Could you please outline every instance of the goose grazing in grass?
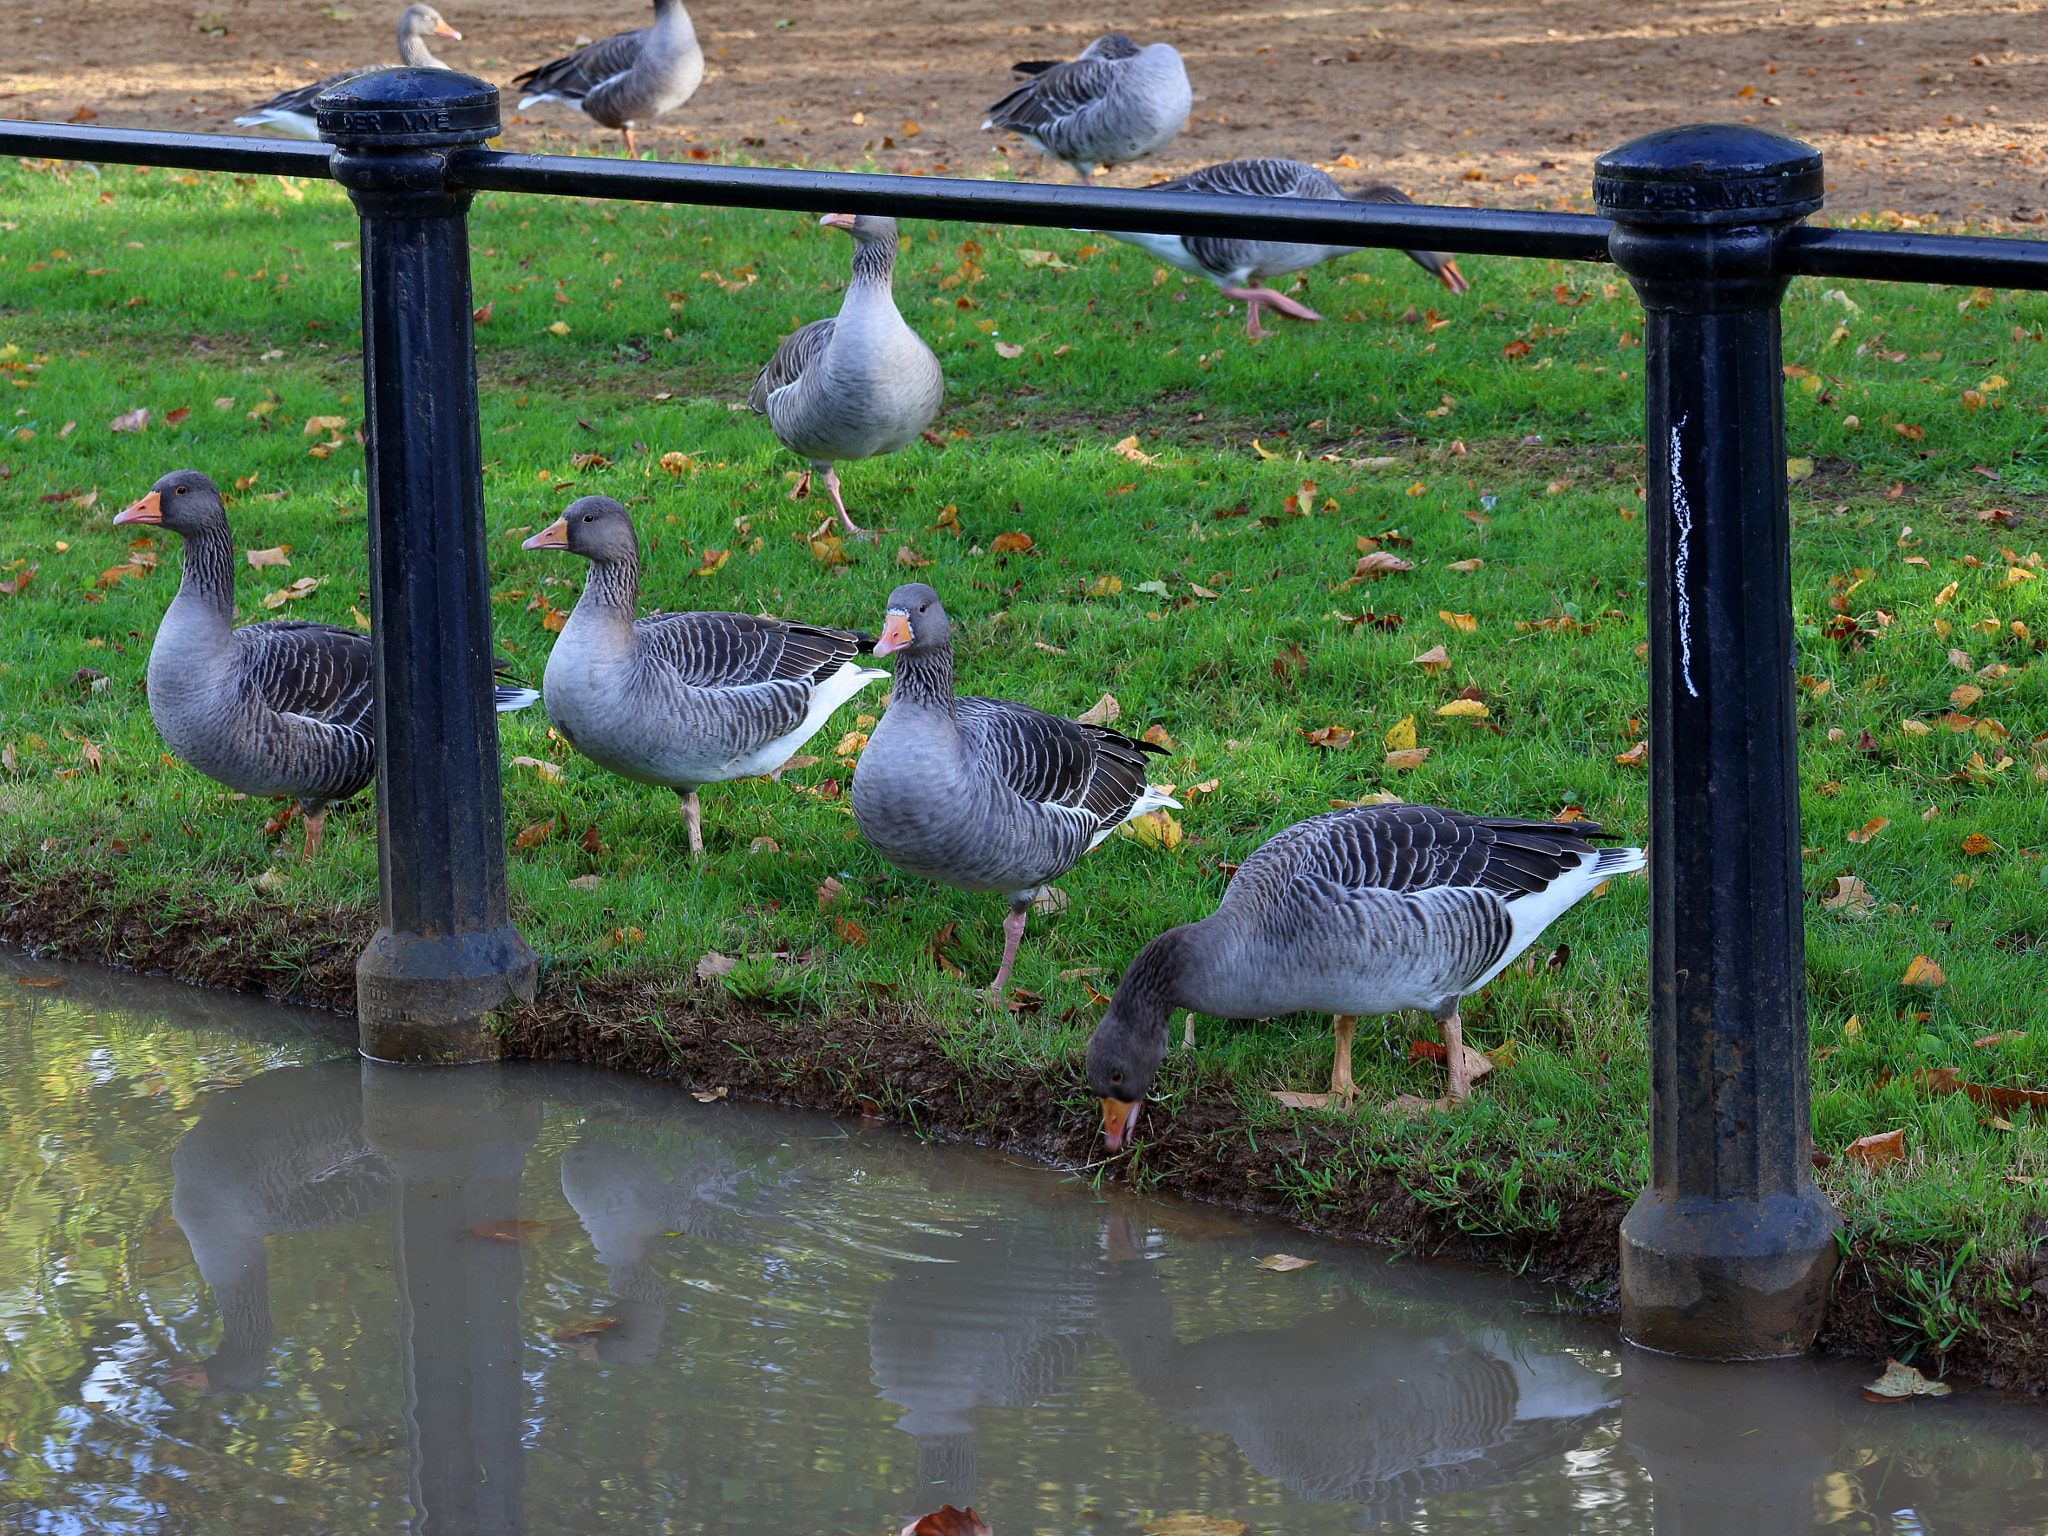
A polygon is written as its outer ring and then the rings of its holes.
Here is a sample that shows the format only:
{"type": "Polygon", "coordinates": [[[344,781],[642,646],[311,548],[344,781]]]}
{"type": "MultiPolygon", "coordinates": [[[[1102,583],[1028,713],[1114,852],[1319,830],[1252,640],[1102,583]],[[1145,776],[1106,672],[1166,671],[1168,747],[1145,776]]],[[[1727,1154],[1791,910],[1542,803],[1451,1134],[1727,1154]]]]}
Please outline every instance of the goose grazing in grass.
{"type": "Polygon", "coordinates": [[[990,993],[999,1003],[1020,946],[1031,904],[1039,893],[1130,818],[1180,802],[1145,783],[1146,754],[1163,754],[1165,749],[1008,701],[955,695],[950,625],[937,593],[926,584],[901,585],[889,596],[884,631],[875,655],[898,654],[888,707],[856,766],[850,797],[857,828],[881,856],[899,869],[960,890],[1003,893],[1010,901],[1003,956],[990,993]]]}
{"type": "Polygon", "coordinates": [[[811,322],[784,339],[751,388],[746,405],[767,418],[780,443],[809,462],[791,498],[807,495],[813,474],[819,471],[839,517],[851,536],[869,536],[852,521],[844,505],[834,463],[891,453],[917,439],[936,416],[944,396],[944,375],[932,349],[902,320],[892,293],[898,242],[896,221],[882,216],[826,214],[820,226],[849,230],[855,242],[851,278],[838,315],[811,322]]]}
{"type": "Polygon", "coordinates": [[[624,32],[588,45],[516,77],[513,84],[530,93],[519,101],[520,112],[550,100],[572,105],[599,124],[622,132],[627,158],[637,158],[634,130],[685,104],[699,87],[704,73],[703,54],[691,18],[682,0],[654,0],[655,25],[624,32]]]}
{"type": "Polygon", "coordinates": [[[1046,154],[1074,168],[1082,184],[1091,186],[1094,166],[1112,167],[1156,153],[1176,138],[1191,111],[1192,93],[1181,54],[1169,44],[1155,43],[1140,49],[1127,35],[1114,31],[1090,44],[1076,60],[1018,63],[1012,68],[1032,76],[990,107],[982,129],[1015,131],[1046,154]]]}
{"type": "MultiPolygon", "coordinates": [[[[1322,319],[1314,310],[1261,284],[1263,280],[1297,272],[1331,259],[1356,253],[1365,248],[1236,237],[1166,235],[1104,231],[1115,239],[1138,246],[1179,269],[1207,276],[1225,296],[1247,304],[1247,334],[1254,340],[1269,334],[1258,324],[1261,306],[1305,322],[1322,319]]],[[[1317,167],[1287,160],[1262,158],[1227,161],[1147,189],[1295,199],[1411,204],[1408,194],[1386,183],[1370,183],[1349,191],[1317,167]]],[[[1470,286],[1448,253],[1410,250],[1403,253],[1458,295],[1470,286]]]]}
{"type": "MultiPolygon", "coordinates": [[[[319,136],[315,116],[315,100],[322,92],[383,65],[335,72],[314,83],[287,90],[250,109],[248,113],[233,120],[241,126],[270,126],[298,138],[317,140],[319,136]]],[[[398,50],[402,65],[418,68],[445,69],[450,67],[431,53],[425,39],[432,35],[460,41],[462,34],[447,23],[430,4],[412,4],[400,13],[397,28],[398,50]]]]}
{"type": "Polygon", "coordinates": [[[541,684],[546,712],[570,744],[607,770],[633,781],[672,788],[680,796],[692,854],[703,850],[699,785],[777,772],[841,704],[887,672],[859,665],[854,658],[873,644],[864,634],[727,612],[658,613],[635,619],[641,555],[628,509],[607,496],[586,496],[572,503],[555,523],[524,541],[525,549],[565,550],[591,561],[591,575],[551,652],[541,684]]]}
{"type": "Polygon", "coordinates": [[[1316,815],[1277,834],[1243,862],[1212,916],[1168,931],[1146,945],[1129,964],[1087,1050],[1087,1078],[1102,1104],[1106,1142],[1114,1150],[1128,1139],[1168,1044],[1169,1012],[1178,1007],[1228,1019],[1267,1018],[1298,1011],[1332,1012],[1337,1043],[1330,1095],[1351,1100],[1350,1048],[1357,1017],[1411,1008],[1429,1010],[1440,1023],[1447,1053],[1450,1100],[1463,1100],[1470,1091],[1458,1003],[1490,982],[1556,919],[1608,878],[1644,867],[1643,849],[1593,847],[1600,825],[1476,817],[1428,805],[1365,805],[1316,815]]]}
{"type": "MultiPolygon", "coordinates": [[[[234,549],[218,490],[208,477],[190,470],[170,472],[113,519],[115,524],[160,526],[184,540],[183,572],[177,593],[156,633],[147,667],[147,696],[152,719],[172,752],[205,776],[252,797],[291,796],[304,814],[306,858],[320,851],[327,808],[367,788],[375,769],[371,638],[363,632],[317,622],[278,619],[234,628],[234,549]]],[[[500,683],[495,694],[499,712],[525,707],[539,696],[516,683],[500,683]]]]}

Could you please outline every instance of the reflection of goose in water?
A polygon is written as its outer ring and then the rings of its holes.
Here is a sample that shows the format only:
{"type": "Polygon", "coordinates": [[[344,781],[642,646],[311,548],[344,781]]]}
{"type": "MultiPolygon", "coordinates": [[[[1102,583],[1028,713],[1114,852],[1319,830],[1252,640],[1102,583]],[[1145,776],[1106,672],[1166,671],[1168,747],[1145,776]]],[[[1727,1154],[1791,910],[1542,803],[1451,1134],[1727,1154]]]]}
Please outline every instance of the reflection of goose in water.
{"type": "Polygon", "coordinates": [[[871,1375],[881,1397],[906,1409],[896,1426],[916,1438],[920,1486],[942,1485],[942,1496],[955,1505],[969,1504],[974,1492],[973,1412],[980,1407],[1024,1407],[1054,1395],[1097,1338],[1094,1294],[1103,1263],[1095,1236],[1100,1213],[1088,1203],[1034,1206],[1019,1202],[983,1223],[961,1220],[953,1233],[907,1237],[902,1245],[925,1253],[930,1262],[900,1264],[875,1295],[870,1314],[871,1375]]]}
{"type": "Polygon", "coordinates": [[[1427,1327],[1371,1310],[1350,1298],[1288,1327],[1218,1335],[1186,1344],[1175,1341],[1173,1304],[1148,1264],[1116,1265],[1114,1286],[1102,1295],[1102,1321],[1139,1389],[1190,1428],[1231,1436],[1252,1466],[1309,1501],[1358,1504],[1361,1526],[1410,1518],[1413,1502],[1428,1494],[1497,1484],[1525,1467],[1575,1447],[1598,1417],[1612,1409],[1614,1386],[1567,1355],[1519,1350],[1502,1334],[1427,1327]]]}
{"type": "Polygon", "coordinates": [[[174,1181],[172,1213],[223,1316],[223,1338],[219,1351],[198,1366],[178,1367],[172,1378],[199,1382],[211,1392],[252,1392],[263,1386],[271,1331],[265,1239],[269,1234],[312,1230],[351,1221],[382,1207],[388,1198],[389,1173],[367,1143],[362,1114],[359,1063],[354,1058],[270,1070],[211,1098],[172,1154],[174,1181]]]}

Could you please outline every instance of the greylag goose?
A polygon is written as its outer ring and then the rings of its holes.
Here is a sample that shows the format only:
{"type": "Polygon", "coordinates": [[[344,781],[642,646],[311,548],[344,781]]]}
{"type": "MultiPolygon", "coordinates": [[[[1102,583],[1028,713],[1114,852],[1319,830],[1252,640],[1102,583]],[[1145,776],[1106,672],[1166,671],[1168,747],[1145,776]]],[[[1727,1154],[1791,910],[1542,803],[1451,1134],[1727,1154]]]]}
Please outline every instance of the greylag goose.
{"type": "MultiPolygon", "coordinates": [[[[1310,308],[1260,284],[1262,280],[1298,271],[1366,248],[1229,237],[1168,235],[1102,231],[1120,241],[1137,245],[1181,270],[1208,276],[1226,297],[1246,302],[1248,335],[1255,340],[1267,334],[1258,324],[1261,306],[1297,319],[1315,321],[1323,318],[1310,308]]],[[[1408,204],[1412,201],[1402,190],[1385,183],[1370,183],[1348,191],[1326,173],[1311,165],[1280,159],[1257,158],[1230,161],[1207,167],[1147,189],[1335,201],[1345,200],[1408,204]]],[[[1406,251],[1406,255],[1457,295],[1470,287],[1448,252],[1406,251]]]]}
{"type": "MultiPolygon", "coordinates": [[[[147,667],[147,696],[152,719],[172,752],[202,774],[251,797],[290,796],[297,800],[305,822],[305,857],[319,852],[328,805],[348,799],[370,784],[375,768],[371,640],[366,633],[322,623],[284,619],[233,627],[233,541],[218,491],[208,477],[190,470],[170,472],[114,518],[114,523],[160,526],[184,540],[183,571],[178,591],[155,635],[147,667]]],[[[501,712],[530,704],[539,696],[521,685],[499,684],[496,705],[501,712]]]]}
{"type": "Polygon", "coordinates": [[[876,656],[899,653],[888,707],[856,766],[850,797],[856,825],[875,851],[897,868],[961,890],[1002,893],[1009,898],[1004,953],[990,993],[1000,1002],[1036,895],[1131,818],[1179,802],[1145,782],[1146,754],[1165,750],[1097,726],[1083,725],[1011,701],[955,696],[950,625],[936,591],[918,582],[892,591],[876,656]]]}
{"type": "Polygon", "coordinates": [[[703,851],[698,786],[777,771],[842,703],[887,672],[859,665],[854,658],[873,643],[867,635],[727,612],[657,613],[635,620],[640,566],[638,536],[626,508],[607,496],[586,496],[572,503],[558,520],[522,543],[525,549],[566,550],[591,561],[591,575],[552,649],[541,684],[546,712],[569,743],[608,771],[633,781],[673,788],[680,798],[692,853],[703,851]]]}
{"type": "Polygon", "coordinates": [[[627,157],[637,157],[633,130],[685,104],[700,86],[704,70],[703,54],[691,18],[682,0],[654,0],[655,25],[620,33],[539,66],[515,78],[514,85],[531,92],[519,101],[520,112],[550,100],[577,107],[596,123],[622,131],[627,157]]]}
{"type": "Polygon", "coordinates": [[[1319,814],[1278,833],[1242,863],[1212,916],[1168,931],[1147,944],[1129,964],[1087,1050],[1087,1079],[1101,1101],[1108,1146],[1118,1148],[1129,1137],[1168,1043],[1169,1012],[1178,1006],[1225,1019],[1266,1018],[1302,1010],[1333,1013],[1336,1043],[1331,1096],[1353,1098],[1349,1050],[1357,1017],[1411,1008],[1429,1010],[1441,1024],[1452,1101],[1470,1091],[1458,1003],[1491,981],[1557,918],[1607,878],[1644,867],[1641,848],[1592,848],[1600,825],[1476,817],[1427,805],[1364,806],[1319,814]]]}
{"type": "Polygon", "coordinates": [[[935,417],[944,397],[944,374],[930,347],[901,319],[891,285],[898,244],[896,221],[882,216],[826,214],[819,224],[851,231],[855,243],[851,277],[838,316],[812,321],[785,338],[753,384],[746,405],[766,416],[780,443],[809,462],[791,498],[807,495],[813,473],[822,470],[826,489],[849,535],[866,536],[846,512],[834,463],[891,453],[917,439],[935,417]]]}
{"type": "MultiPolygon", "coordinates": [[[[277,94],[233,120],[242,127],[271,126],[295,137],[318,140],[314,102],[323,91],[384,65],[336,72],[318,81],[277,94]]],[[[424,39],[432,35],[461,41],[461,34],[446,22],[430,4],[411,4],[399,14],[397,30],[399,56],[402,65],[419,68],[445,69],[450,67],[431,53],[424,39]]]]}
{"type": "Polygon", "coordinates": [[[1083,185],[1091,185],[1094,166],[1112,167],[1156,153],[1177,137],[1191,110],[1192,92],[1181,55],[1169,44],[1155,43],[1140,49],[1127,35],[1114,31],[1093,42],[1074,61],[1019,63],[1012,68],[1032,76],[990,107],[982,130],[1013,130],[1049,156],[1074,168],[1083,185]]]}

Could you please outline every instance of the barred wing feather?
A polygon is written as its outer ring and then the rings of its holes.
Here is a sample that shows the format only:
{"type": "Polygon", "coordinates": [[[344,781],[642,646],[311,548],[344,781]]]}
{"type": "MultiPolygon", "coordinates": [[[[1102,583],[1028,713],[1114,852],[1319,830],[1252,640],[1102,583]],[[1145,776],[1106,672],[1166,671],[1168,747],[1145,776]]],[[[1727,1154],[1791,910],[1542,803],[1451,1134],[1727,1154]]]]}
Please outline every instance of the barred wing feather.
{"type": "Polygon", "coordinates": [[[371,646],[368,634],[316,622],[283,620],[245,626],[233,632],[241,674],[269,709],[351,729],[370,731],[373,707],[371,646]]]}
{"type": "Polygon", "coordinates": [[[755,413],[765,413],[768,409],[769,398],[778,390],[797,381],[824,353],[830,342],[837,316],[810,322],[782,340],[776,351],[757,377],[748,397],[747,406],[755,413]]]}
{"type": "Polygon", "coordinates": [[[872,649],[873,639],[859,633],[795,624],[770,618],[723,612],[688,612],[651,615],[635,622],[636,638],[643,653],[669,664],[684,684],[698,688],[738,687],[777,681],[800,681],[815,685],[839,671],[840,667],[865,649],[872,649]]]}
{"type": "Polygon", "coordinates": [[[1010,701],[968,697],[955,700],[954,718],[969,750],[1025,800],[1083,811],[1104,831],[1125,820],[1145,794],[1146,754],[1162,754],[1162,749],[1099,727],[1086,726],[1010,701]]]}
{"type": "Polygon", "coordinates": [[[630,69],[639,57],[650,29],[641,27],[590,44],[573,53],[543,64],[515,78],[513,85],[531,94],[521,104],[524,108],[534,96],[549,96],[575,103],[608,80],[630,69]]]}

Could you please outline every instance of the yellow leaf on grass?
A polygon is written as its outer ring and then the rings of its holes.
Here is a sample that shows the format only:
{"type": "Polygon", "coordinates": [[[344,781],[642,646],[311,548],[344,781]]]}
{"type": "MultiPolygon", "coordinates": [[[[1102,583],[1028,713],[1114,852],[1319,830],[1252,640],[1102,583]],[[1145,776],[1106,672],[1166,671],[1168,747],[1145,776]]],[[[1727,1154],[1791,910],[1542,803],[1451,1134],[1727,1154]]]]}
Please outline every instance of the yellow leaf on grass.
{"type": "Polygon", "coordinates": [[[1484,561],[1477,557],[1448,563],[1447,569],[1464,573],[1475,572],[1483,567],[1484,561]]]}
{"type": "Polygon", "coordinates": [[[1901,722],[1900,728],[1903,734],[1910,736],[1924,736],[1932,733],[1932,727],[1917,719],[1906,719],[1901,722]]]}
{"type": "Polygon", "coordinates": [[[700,565],[692,574],[698,577],[708,577],[717,573],[731,559],[731,551],[707,548],[702,553],[700,565]]]}
{"type": "Polygon", "coordinates": [[[1312,1266],[1318,1262],[1283,1253],[1276,1253],[1258,1259],[1257,1264],[1260,1268],[1277,1272],[1288,1272],[1312,1266]]]}
{"type": "Polygon", "coordinates": [[[1387,730],[1383,737],[1383,747],[1389,751],[1400,751],[1416,748],[1418,738],[1413,715],[1407,715],[1387,730]]]}
{"type": "MultiPolygon", "coordinates": [[[[564,782],[565,772],[561,766],[552,762],[530,756],[522,755],[513,757],[510,761],[511,766],[532,768],[545,781],[552,783],[564,782]]],[[[524,843],[519,846],[530,846],[524,843]]]]}
{"type": "Polygon", "coordinates": [[[1860,919],[1869,917],[1875,909],[1875,898],[1865,882],[1857,876],[1838,876],[1831,882],[1830,893],[1820,902],[1823,908],[1849,918],[1860,919]]]}
{"type": "Polygon", "coordinates": [[[1013,360],[1022,355],[1025,348],[1021,345],[998,341],[993,343],[994,349],[999,356],[1007,360],[1013,360]]]}
{"type": "Polygon", "coordinates": [[[1648,741],[1644,740],[1638,742],[1626,751],[1615,756],[1614,760],[1622,765],[1634,767],[1643,765],[1646,761],[1648,752],[1648,741]]]}
{"type": "Polygon", "coordinates": [[[1122,458],[1141,465],[1149,465],[1156,462],[1156,457],[1142,452],[1138,445],[1138,439],[1134,434],[1119,441],[1112,446],[1111,451],[1122,458]]]}
{"type": "Polygon", "coordinates": [[[1490,717],[1490,711],[1487,705],[1477,700],[1469,699],[1456,699],[1438,708],[1436,714],[1442,717],[1484,719],[1490,717]]]}
{"type": "Polygon", "coordinates": [[[1165,810],[1157,810],[1132,818],[1119,829],[1123,834],[1145,845],[1170,851],[1181,844],[1184,834],[1181,824],[1165,810]]]}
{"type": "Polygon", "coordinates": [[[1995,851],[2000,846],[1984,834],[1979,832],[1970,834],[1962,840],[1962,848],[1965,853],[1975,856],[1981,856],[1995,851]]]}
{"type": "Polygon", "coordinates": [[[558,336],[566,336],[571,334],[571,329],[565,322],[558,320],[545,327],[545,332],[558,336]]]}
{"type": "Polygon", "coordinates": [[[302,577],[285,588],[266,594],[259,602],[266,609],[275,609],[287,602],[301,599],[312,594],[326,578],[302,577]]]}
{"type": "Polygon", "coordinates": [[[1438,615],[1441,620],[1458,632],[1465,633],[1475,632],[1478,626],[1475,616],[1469,613],[1456,613],[1440,610],[1438,615]]]}
{"type": "Polygon", "coordinates": [[[1855,844],[1866,844],[1870,841],[1889,825],[1889,819],[1884,817],[1873,817],[1860,828],[1851,831],[1846,834],[1848,841],[1855,844]]]}
{"type": "Polygon", "coordinates": [[[1020,531],[1000,533],[991,541],[990,552],[997,555],[1028,551],[1034,547],[1034,542],[1031,536],[1020,531]]]}
{"type": "Polygon", "coordinates": [[[1844,1156],[1872,1168],[1902,1160],[1905,1155],[1903,1128],[1884,1133],[1877,1133],[1860,1138],[1844,1149],[1844,1156]]]}
{"type": "Polygon", "coordinates": [[[556,818],[550,818],[545,821],[531,824],[522,829],[514,838],[514,846],[523,849],[535,846],[549,836],[555,830],[556,818]]]}
{"type": "Polygon", "coordinates": [[[1933,600],[1933,606],[1938,608],[1944,606],[1953,599],[1958,590],[1959,584],[1953,581],[1945,586],[1938,592],[1933,600]]]}
{"type": "Polygon", "coordinates": [[[1899,985],[1911,987],[1939,988],[1945,984],[1945,976],[1939,965],[1924,955],[1916,955],[1905,970],[1899,985]]]}
{"type": "Polygon", "coordinates": [[[321,415],[307,417],[302,435],[307,436],[317,436],[328,432],[339,433],[346,426],[347,418],[342,416],[321,415]]]}
{"type": "Polygon", "coordinates": [[[260,550],[250,549],[245,551],[245,557],[249,566],[257,569],[286,566],[290,564],[288,557],[291,546],[282,545],[273,548],[260,550]]]}
{"type": "Polygon", "coordinates": [[[1091,597],[1105,597],[1119,594],[1123,589],[1123,584],[1118,576],[1112,574],[1099,577],[1088,586],[1087,595],[1091,597]]]}

